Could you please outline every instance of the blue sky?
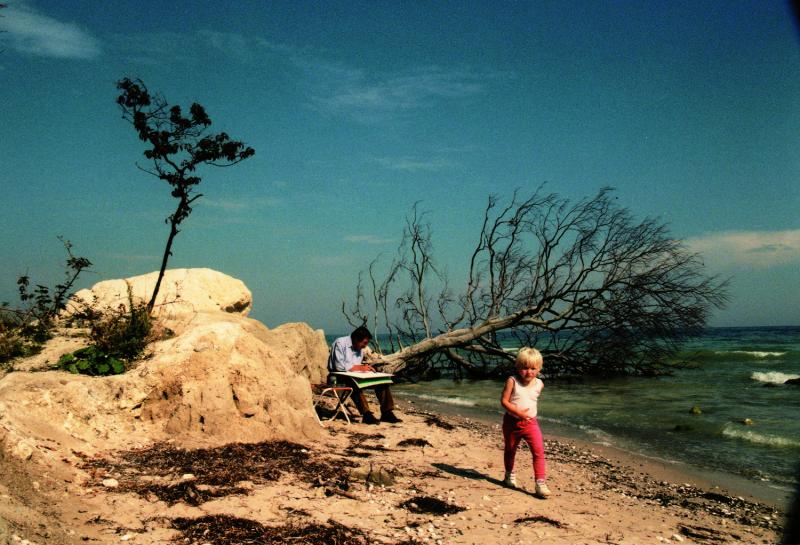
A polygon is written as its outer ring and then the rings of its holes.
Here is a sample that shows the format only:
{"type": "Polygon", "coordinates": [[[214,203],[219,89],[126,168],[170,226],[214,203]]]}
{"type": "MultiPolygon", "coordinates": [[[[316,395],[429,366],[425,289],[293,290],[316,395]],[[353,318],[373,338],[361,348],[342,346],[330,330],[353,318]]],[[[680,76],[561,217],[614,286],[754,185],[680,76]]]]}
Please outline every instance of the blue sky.
{"type": "Polygon", "coordinates": [[[604,186],[615,186],[619,202],[641,217],[654,216],[669,224],[672,233],[703,253],[709,271],[732,277],[730,307],[714,314],[711,325],[800,325],[800,100],[800,47],[788,3],[764,1],[704,2],[281,2],[23,1],[8,0],[0,21],[0,187],[5,205],[0,236],[0,299],[15,301],[15,279],[28,271],[35,279],[54,283],[64,254],[56,235],[63,235],[96,264],[80,285],[157,270],[167,233],[164,219],[175,206],[164,183],[136,169],[143,148],[117,109],[115,81],[125,76],[138,77],[173,104],[203,103],[216,127],[256,148],[256,156],[235,167],[203,171],[202,197],[176,241],[170,267],[211,267],[243,280],[254,293],[254,317],[272,327],[287,321],[303,321],[332,333],[347,331],[339,309],[353,295],[356,276],[377,254],[391,255],[399,241],[405,216],[416,200],[428,211],[440,262],[456,277],[469,255],[487,196],[545,187],[574,199],[589,195],[604,186]]]}

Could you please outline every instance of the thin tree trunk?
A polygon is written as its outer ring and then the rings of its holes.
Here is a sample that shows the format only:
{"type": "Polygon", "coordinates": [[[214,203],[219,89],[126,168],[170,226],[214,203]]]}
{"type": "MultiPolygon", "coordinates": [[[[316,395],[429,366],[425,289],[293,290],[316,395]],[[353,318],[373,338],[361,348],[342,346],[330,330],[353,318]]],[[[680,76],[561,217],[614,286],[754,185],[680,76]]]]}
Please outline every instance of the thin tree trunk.
{"type": "Polygon", "coordinates": [[[183,202],[181,202],[176,212],[172,217],[171,222],[171,227],[170,232],[164,252],[160,269],[156,284],[152,295],[147,307],[148,314],[152,313],[162,280],[164,276],[171,250],[174,238],[178,233],[177,224],[174,218],[177,217],[180,210],[183,206],[183,202]]]}

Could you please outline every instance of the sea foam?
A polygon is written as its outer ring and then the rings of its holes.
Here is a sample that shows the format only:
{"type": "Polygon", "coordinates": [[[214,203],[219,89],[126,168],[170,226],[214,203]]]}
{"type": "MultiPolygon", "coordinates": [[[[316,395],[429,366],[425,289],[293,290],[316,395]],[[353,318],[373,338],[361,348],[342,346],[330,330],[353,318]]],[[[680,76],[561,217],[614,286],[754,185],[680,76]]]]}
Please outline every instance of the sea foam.
{"type": "Polygon", "coordinates": [[[784,373],[776,371],[771,371],[769,372],[752,372],[751,379],[753,380],[766,383],[779,384],[783,384],[788,380],[800,378],[800,375],[794,374],[784,373]]]}
{"type": "Polygon", "coordinates": [[[727,437],[744,440],[753,443],[777,447],[800,448],[800,441],[780,436],[773,436],[765,434],[761,434],[748,429],[744,429],[739,425],[727,425],[722,429],[722,434],[727,437]]]}
{"type": "Polygon", "coordinates": [[[457,397],[444,397],[432,395],[424,394],[409,394],[422,399],[423,399],[451,405],[464,406],[472,407],[477,405],[476,402],[457,397]]]}
{"type": "Polygon", "coordinates": [[[748,356],[757,359],[775,358],[784,356],[787,352],[767,351],[758,351],[736,350],[730,351],[715,351],[714,353],[718,355],[735,354],[742,356],[748,356]]]}

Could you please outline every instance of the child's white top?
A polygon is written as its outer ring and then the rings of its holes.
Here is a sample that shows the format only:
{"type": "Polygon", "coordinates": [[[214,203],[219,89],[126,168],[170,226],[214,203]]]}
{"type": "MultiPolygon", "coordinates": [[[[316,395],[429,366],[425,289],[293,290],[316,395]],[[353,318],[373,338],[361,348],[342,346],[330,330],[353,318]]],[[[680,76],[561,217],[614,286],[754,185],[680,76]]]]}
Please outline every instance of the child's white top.
{"type": "Polygon", "coordinates": [[[511,377],[514,382],[514,386],[509,401],[521,410],[530,409],[529,414],[530,417],[536,417],[538,412],[538,398],[543,388],[543,383],[538,377],[533,380],[526,386],[521,383],[518,377],[515,375],[511,377]]]}

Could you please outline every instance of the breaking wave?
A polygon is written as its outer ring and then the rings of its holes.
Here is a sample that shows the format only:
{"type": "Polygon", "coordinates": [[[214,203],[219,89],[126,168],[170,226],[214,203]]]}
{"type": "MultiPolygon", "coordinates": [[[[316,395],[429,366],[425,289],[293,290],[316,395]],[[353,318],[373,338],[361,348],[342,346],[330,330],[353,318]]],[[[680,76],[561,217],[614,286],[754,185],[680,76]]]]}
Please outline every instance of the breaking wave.
{"type": "Polygon", "coordinates": [[[703,361],[714,362],[718,361],[731,362],[772,362],[787,361],[792,362],[797,361],[800,355],[796,350],[769,350],[747,347],[746,349],[724,350],[694,349],[685,349],[678,354],[678,360],[695,361],[703,361]]]}
{"type": "Polygon", "coordinates": [[[770,351],[758,351],[736,350],[730,351],[715,351],[715,354],[719,355],[730,354],[736,354],[740,356],[751,357],[755,359],[777,358],[780,357],[785,356],[788,352],[770,351]]]}
{"type": "Polygon", "coordinates": [[[787,448],[800,448],[800,440],[784,437],[761,434],[748,429],[744,429],[740,426],[730,425],[726,425],[722,432],[724,436],[731,438],[739,439],[758,444],[776,447],[787,448]]]}
{"type": "Polygon", "coordinates": [[[800,375],[794,374],[784,373],[776,371],[772,371],[768,372],[753,372],[750,379],[760,382],[775,384],[783,384],[788,380],[800,378],[800,375]]]}

